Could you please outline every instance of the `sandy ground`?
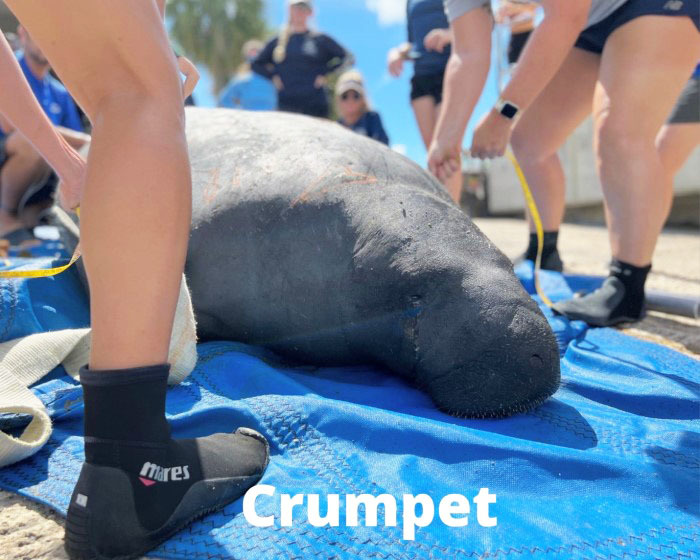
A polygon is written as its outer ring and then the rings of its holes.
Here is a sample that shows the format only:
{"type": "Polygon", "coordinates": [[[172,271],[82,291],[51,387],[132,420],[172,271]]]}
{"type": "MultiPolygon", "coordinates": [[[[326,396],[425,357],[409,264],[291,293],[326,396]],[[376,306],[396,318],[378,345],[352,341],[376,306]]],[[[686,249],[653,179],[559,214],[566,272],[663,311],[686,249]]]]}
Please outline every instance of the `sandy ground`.
{"type": "MultiPolygon", "coordinates": [[[[0,491],[0,556],[5,560],[34,560],[42,559],[63,560],[67,558],[62,548],[63,519],[49,509],[14,495],[0,491]]],[[[669,230],[662,235],[657,248],[653,269],[648,283],[649,289],[689,295],[700,296],[700,234],[688,230],[680,231],[669,230]]],[[[561,230],[560,248],[567,272],[605,275],[610,256],[605,227],[567,224],[561,230]]],[[[632,335],[657,341],[692,355],[700,356],[700,325],[698,321],[651,312],[645,320],[624,330],[632,335]]],[[[525,249],[527,230],[522,220],[504,219],[479,219],[476,224],[510,257],[514,257],[525,249]]]]}

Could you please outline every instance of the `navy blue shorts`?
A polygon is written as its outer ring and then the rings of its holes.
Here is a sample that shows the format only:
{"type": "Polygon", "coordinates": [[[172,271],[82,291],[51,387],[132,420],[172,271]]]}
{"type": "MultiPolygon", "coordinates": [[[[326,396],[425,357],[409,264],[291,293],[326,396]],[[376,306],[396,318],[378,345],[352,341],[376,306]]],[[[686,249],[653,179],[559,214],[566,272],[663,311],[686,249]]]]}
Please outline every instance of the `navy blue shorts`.
{"type": "Polygon", "coordinates": [[[668,120],[668,124],[691,124],[700,123],[700,78],[692,77],[687,83],[676,104],[668,120]]]}
{"type": "Polygon", "coordinates": [[[411,101],[421,97],[429,96],[433,98],[436,105],[440,104],[442,101],[442,94],[444,77],[444,73],[436,73],[438,74],[420,75],[413,75],[411,82],[411,90],[410,97],[411,101]]]}
{"type": "Polygon", "coordinates": [[[700,32],[700,1],[696,0],[629,0],[606,18],[584,30],[579,37],[575,46],[584,50],[600,54],[609,36],[617,29],[630,21],[639,17],[652,15],[679,16],[690,17],[700,32]]]}

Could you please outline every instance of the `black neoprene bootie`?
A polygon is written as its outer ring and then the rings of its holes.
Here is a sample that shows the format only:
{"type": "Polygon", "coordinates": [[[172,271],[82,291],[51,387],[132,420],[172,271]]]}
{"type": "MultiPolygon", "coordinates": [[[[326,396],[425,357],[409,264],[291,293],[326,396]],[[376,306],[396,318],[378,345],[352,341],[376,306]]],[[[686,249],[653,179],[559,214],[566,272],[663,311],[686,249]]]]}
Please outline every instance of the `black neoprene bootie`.
{"type": "Polygon", "coordinates": [[[610,274],[605,280],[600,288],[589,294],[582,297],[560,302],[554,305],[554,311],[573,320],[582,320],[590,325],[599,327],[616,325],[620,323],[640,320],[644,315],[645,292],[644,287],[651,265],[644,267],[638,267],[613,258],[610,268],[610,274]]]}
{"type": "MultiPolygon", "coordinates": [[[[558,240],[558,231],[551,231],[549,232],[544,232],[543,239],[543,247],[541,261],[541,269],[562,272],[563,270],[563,263],[560,257],[557,246],[558,240]]],[[[526,260],[535,262],[538,250],[538,241],[536,233],[530,233],[528,247],[524,253],[513,262],[516,265],[526,260]]]]}
{"type": "Polygon", "coordinates": [[[237,499],[261,478],[269,459],[269,447],[264,437],[253,429],[241,428],[230,434],[218,434],[196,439],[172,440],[165,416],[165,398],[169,365],[104,371],[81,370],[80,377],[84,392],[85,414],[85,460],[68,509],[65,532],[65,549],[71,559],[126,559],[139,557],[167,539],[192,521],[237,499]]]}

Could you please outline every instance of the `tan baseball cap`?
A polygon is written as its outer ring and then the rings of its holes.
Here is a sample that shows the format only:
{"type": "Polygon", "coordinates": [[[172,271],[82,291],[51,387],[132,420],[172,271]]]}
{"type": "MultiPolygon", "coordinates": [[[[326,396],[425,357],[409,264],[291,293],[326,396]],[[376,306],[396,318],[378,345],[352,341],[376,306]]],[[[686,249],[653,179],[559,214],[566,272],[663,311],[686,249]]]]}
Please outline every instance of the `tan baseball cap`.
{"type": "Polygon", "coordinates": [[[355,70],[351,70],[344,73],[339,77],[335,90],[338,97],[349,91],[355,91],[364,97],[365,95],[364,79],[361,73],[355,70]]]}
{"type": "Polygon", "coordinates": [[[312,0],[288,0],[288,4],[291,6],[292,5],[298,5],[302,4],[309,8],[311,10],[313,9],[313,5],[312,0]]]}

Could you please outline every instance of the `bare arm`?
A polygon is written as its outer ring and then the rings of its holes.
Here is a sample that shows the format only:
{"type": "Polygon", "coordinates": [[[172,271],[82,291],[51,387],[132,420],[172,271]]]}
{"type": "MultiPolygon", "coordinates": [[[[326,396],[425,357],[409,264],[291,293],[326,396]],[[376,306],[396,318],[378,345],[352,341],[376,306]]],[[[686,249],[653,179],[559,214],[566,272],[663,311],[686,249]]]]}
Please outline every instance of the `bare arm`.
{"type": "Polygon", "coordinates": [[[408,59],[409,54],[412,48],[412,44],[409,41],[398,46],[391,49],[390,50],[387,57],[387,63],[389,72],[392,76],[396,77],[400,76],[403,70],[403,62],[408,59]]]}
{"type": "MultiPolygon", "coordinates": [[[[570,51],[578,35],[585,25],[592,0],[571,0],[565,3],[558,0],[542,0],[546,15],[543,21],[533,33],[524,52],[517,65],[511,80],[501,94],[504,99],[517,105],[521,111],[526,110],[554,76],[570,51]]],[[[472,156],[483,158],[499,157],[505,153],[510,137],[513,122],[493,109],[481,121],[475,130],[471,150],[472,156]]]]}
{"type": "MultiPolygon", "coordinates": [[[[60,135],[70,146],[76,150],[80,150],[84,145],[90,142],[91,138],[89,134],[62,126],[54,125],[55,129],[60,135]]],[[[16,130],[12,124],[0,114],[0,129],[7,135],[16,130]]]]}
{"type": "MultiPolygon", "coordinates": [[[[178,68],[181,73],[185,75],[185,82],[183,86],[183,99],[187,99],[191,95],[199,80],[199,72],[190,60],[183,56],[177,56],[178,68]]],[[[155,0],[161,19],[165,20],[166,4],[166,0],[155,0]]]]}
{"type": "Polygon", "coordinates": [[[77,131],[61,126],[57,126],[56,128],[59,133],[68,143],[73,149],[79,150],[86,144],[90,142],[91,138],[90,135],[83,132],[77,131]]]}
{"type": "MultiPolygon", "coordinates": [[[[80,150],[85,145],[90,142],[91,138],[89,134],[61,126],[53,126],[63,139],[68,143],[70,147],[76,150],[80,150]]],[[[3,130],[6,134],[8,134],[16,129],[8,122],[7,124],[2,126],[3,130]]],[[[0,123],[2,123],[4,119],[0,118],[0,123]]]]}
{"type": "Polygon", "coordinates": [[[452,40],[451,29],[436,28],[431,30],[426,36],[424,40],[424,45],[426,49],[442,53],[447,46],[451,44],[452,40]]]}
{"type": "Polygon", "coordinates": [[[544,19],[531,36],[515,69],[511,80],[502,93],[503,98],[517,105],[522,110],[526,109],[554,76],[573,46],[579,34],[585,26],[590,8],[591,0],[576,0],[564,2],[557,0],[543,0],[542,4],[545,11],[544,19]]]}
{"type": "Polygon", "coordinates": [[[409,54],[412,49],[412,44],[409,42],[405,42],[394,48],[399,55],[405,60],[408,59],[409,54]]]}
{"type": "Polygon", "coordinates": [[[81,182],[84,170],[84,161],[57,131],[49,120],[36,100],[6,40],[3,35],[0,39],[0,73],[3,77],[3,86],[0,90],[0,111],[6,119],[5,126],[19,131],[29,141],[56,172],[62,180],[72,183],[81,182]]]}
{"type": "Polygon", "coordinates": [[[464,14],[452,22],[453,50],[446,69],[443,102],[434,138],[442,145],[460,145],[469,119],[484,87],[490,66],[492,17],[486,9],[478,8],[464,14]]]}

